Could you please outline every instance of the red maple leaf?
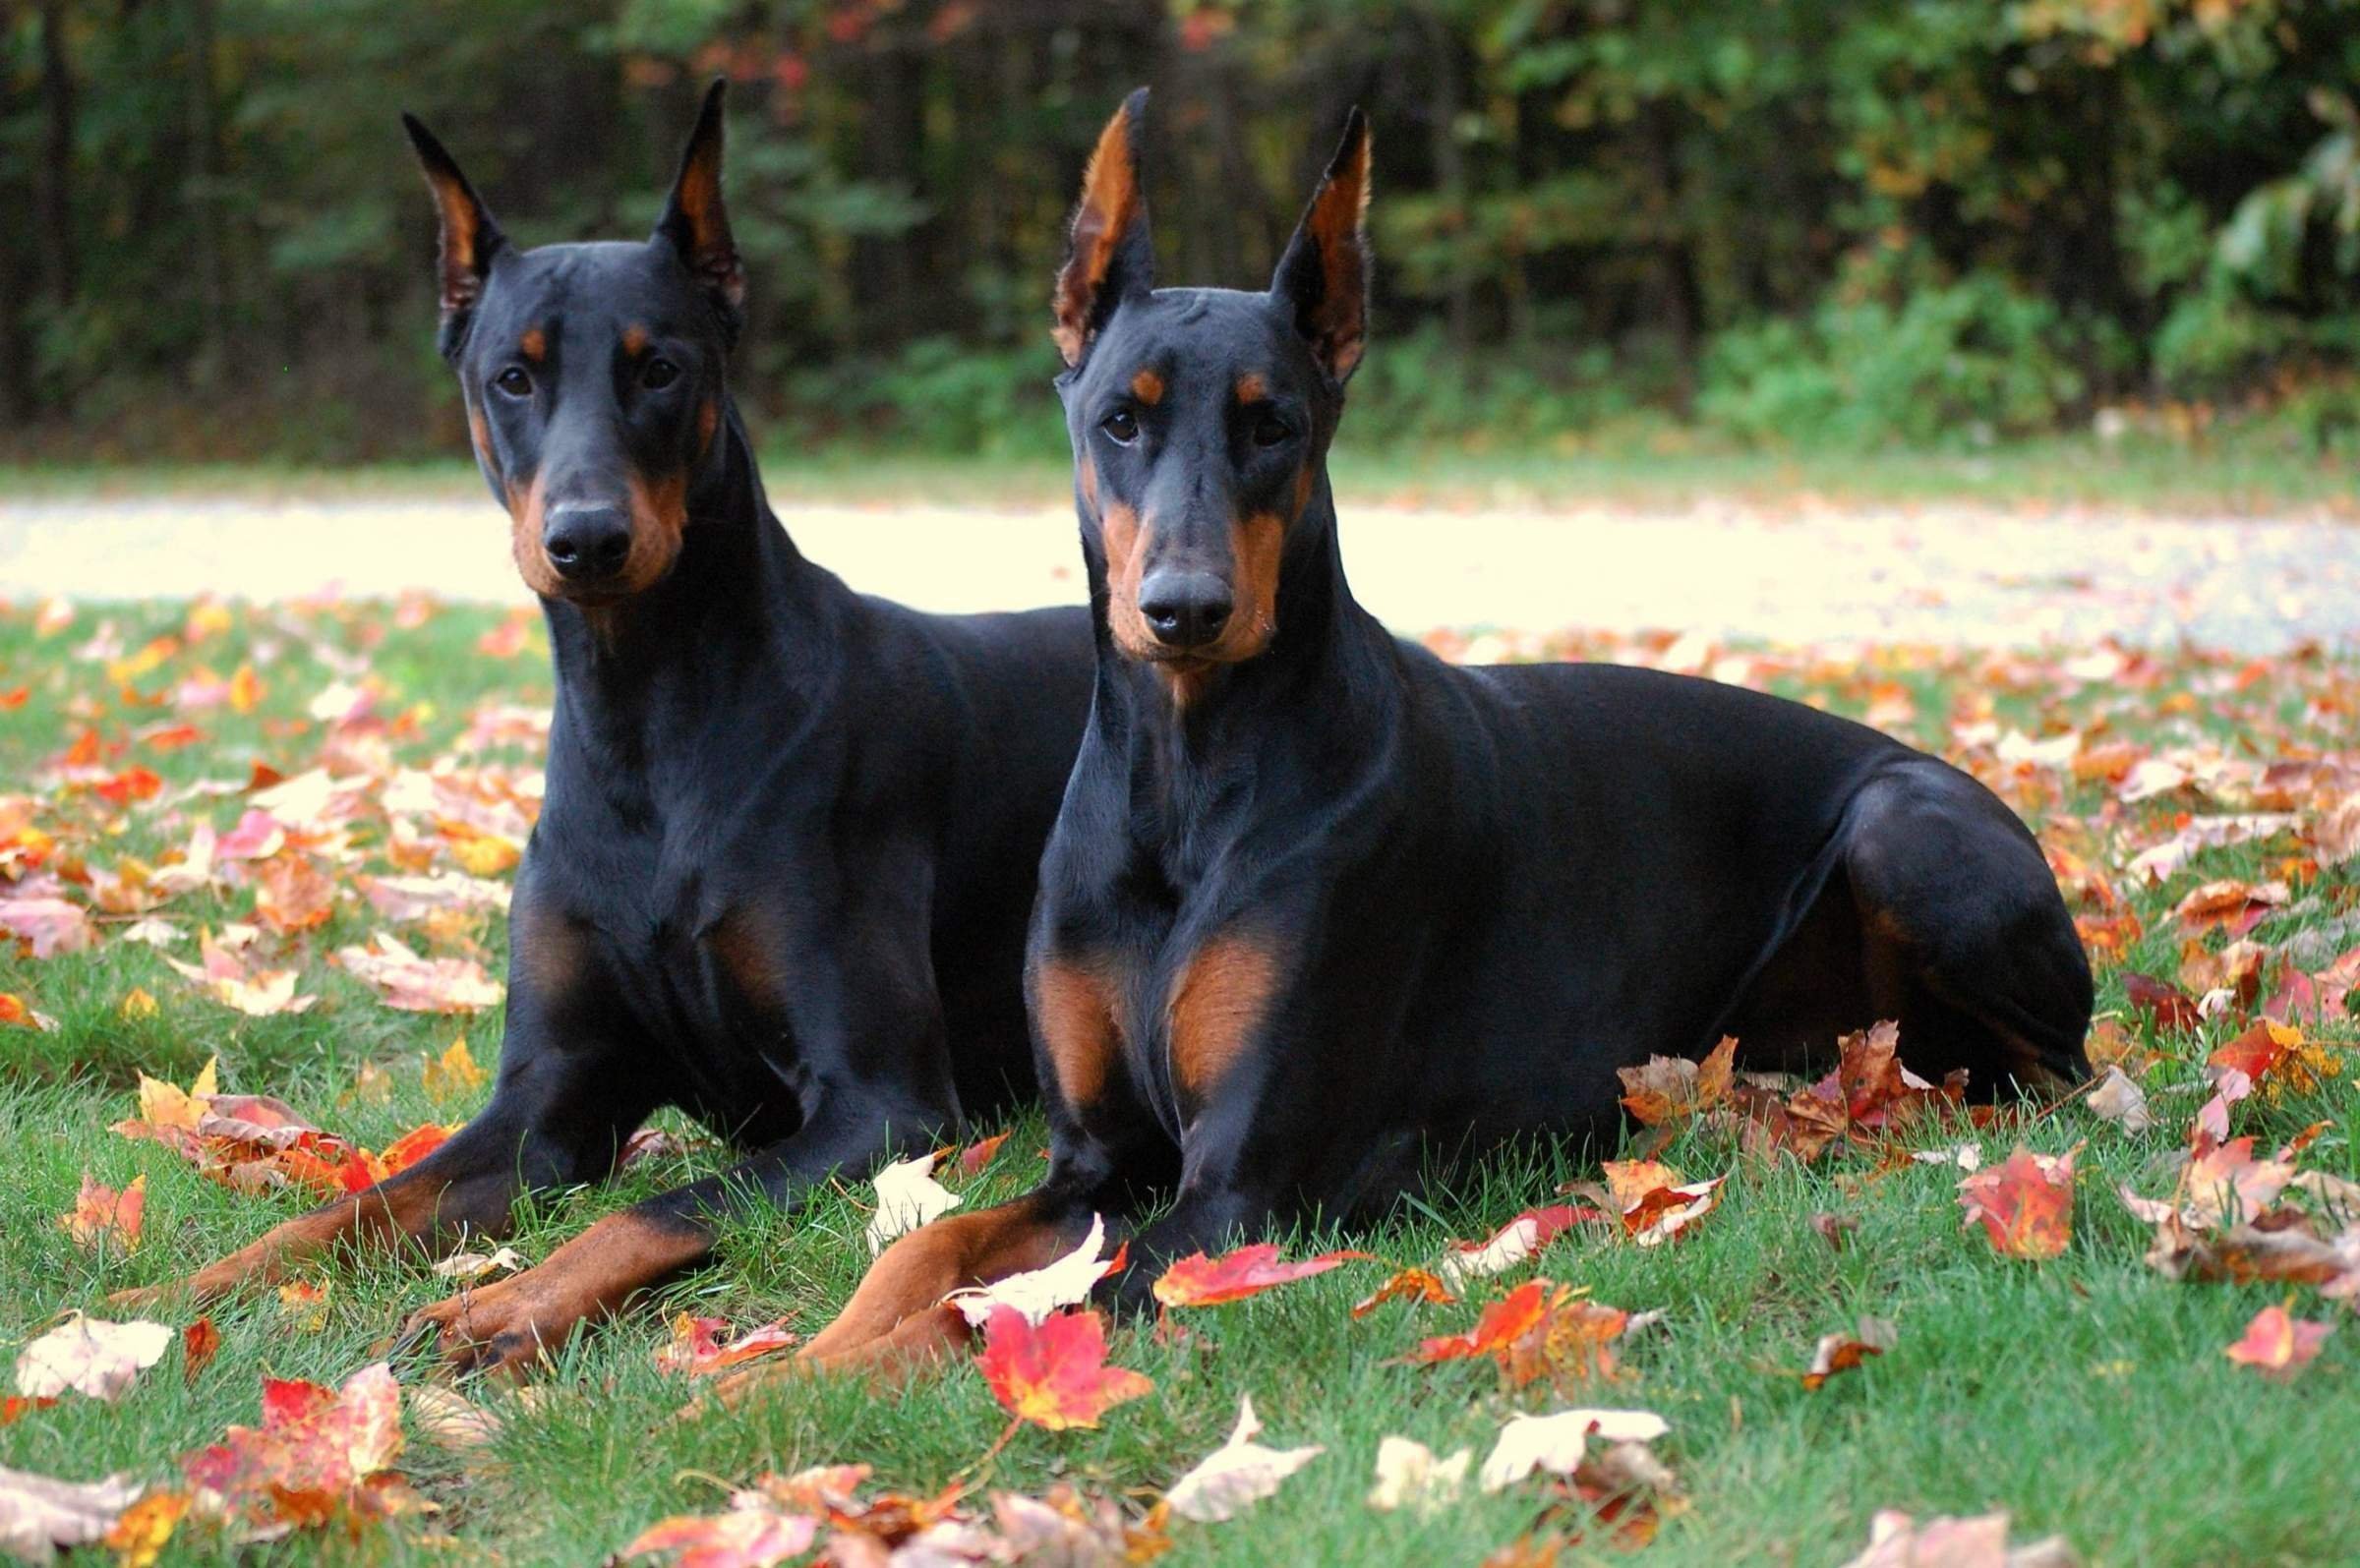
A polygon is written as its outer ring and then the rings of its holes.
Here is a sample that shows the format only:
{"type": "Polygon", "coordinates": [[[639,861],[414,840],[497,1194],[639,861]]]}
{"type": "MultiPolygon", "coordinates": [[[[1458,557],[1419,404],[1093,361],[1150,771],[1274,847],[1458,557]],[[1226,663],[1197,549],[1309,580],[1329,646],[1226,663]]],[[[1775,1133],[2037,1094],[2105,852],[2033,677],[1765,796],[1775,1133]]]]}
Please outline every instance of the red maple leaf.
{"type": "Polygon", "coordinates": [[[1968,1176],[1957,1185],[1969,1224],[1980,1222],[1994,1249],[2008,1257],[2042,1259],[2062,1254],[2071,1239],[2076,1147],[2059,1156],[2044,1156],[2020,1147],[2001,1165],[1968,1176]]]}
{"type": "Polygon", "coordinates": [[[1052,1430],[1094,1426],[1105,1410],[1152,1391],[1150,1380],[1135,1371],[1107,1365],[1103,1323],[1096,1312],[1086,1309],[1049,1316],[1037,1328],[1018,1309],[999,1306],[988,1317],[978,1366],[996,1399],[1014,1418],[1052,1430]]]}
{"type": "Polygon", "coordinates": [[[1277,1244],[1264,1243],[1240,1248],[1215,1260],[1199,1251],[1172,1263],[1151,1287],[1155,1298],[1165,1308],[1211,1306],[1240,1300],[1291,1282],[1324,1273],[1346,1261],[1365,1259],[1372,1254],[1354,1250],[1335,1250],[1291,1263],[1279,1262],[1277,1244]]]}

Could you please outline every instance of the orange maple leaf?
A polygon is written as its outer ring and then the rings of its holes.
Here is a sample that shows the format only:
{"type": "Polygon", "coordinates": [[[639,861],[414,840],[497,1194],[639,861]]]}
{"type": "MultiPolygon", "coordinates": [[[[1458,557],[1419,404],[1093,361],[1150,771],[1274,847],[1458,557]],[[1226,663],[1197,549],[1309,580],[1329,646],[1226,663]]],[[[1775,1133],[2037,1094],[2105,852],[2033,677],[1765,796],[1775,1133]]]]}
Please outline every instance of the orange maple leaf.
{"type": "Polygon", "coordinates": [[[1424,1268],[1408,1268],[1396,1272],[1375,1291],[1351,1307],[1351,1314],[1355,1319],[1362,1318],[1386,1302],[1404,1300],[1440,1305],[1453,1305],[1457,1299],[1439,1276],[1424,1268]]]}
{"type": "Polygon", "coordinates": [[[1264,1243],[1240,1248],[1215,1260],[1199,1251],[1172,1263],[1152,1285],[1153,1296],[1164,1307],[1203,1307],[1237,1301],[1285,1284],[1324,1273],[1346,1261],[1367,1259],[1372,1254],[1350,1249],[1331,1251],[1291,1263],[1279,1262],[1277,1244],[1264,1243]]]}
{"type": "Polygon", "coordinates": [[[1981,1223],[1993,1249],[2005,1256],[2038,1259],[2059,1256],[2069,1244],[2072,1232],[2074,1164],[2080,1145],[2059,1156],[2038,1155],[2020,1146],[2003,1164],[1973,1174],[1957,1184],[1968,1224],[1981,1223]]]}
{"type": "Polygon", "coordinates": [[[999,1306],[988,1318],[978,1366],[997,1401],[1013,1418],[1052,1430],[1094,1426],[1105,1410],[1152,1391],[1151,1380],[1135,1371],[1107,1365],[1103,1322],[1095,1311],[1086,1309],[1050,1316],[1035,1328],[1019,1309],[999,1306]]]}
{"type": "Polygon", "coordinates": [[[137,1246],[143,1227],[147,1176],[141,1175],[120,1191],[106,1188],[85,1172],[74,1209],[58,1222],[78,1246],[88,1248],[103,1246],[126,1252],[137,1246]]]}

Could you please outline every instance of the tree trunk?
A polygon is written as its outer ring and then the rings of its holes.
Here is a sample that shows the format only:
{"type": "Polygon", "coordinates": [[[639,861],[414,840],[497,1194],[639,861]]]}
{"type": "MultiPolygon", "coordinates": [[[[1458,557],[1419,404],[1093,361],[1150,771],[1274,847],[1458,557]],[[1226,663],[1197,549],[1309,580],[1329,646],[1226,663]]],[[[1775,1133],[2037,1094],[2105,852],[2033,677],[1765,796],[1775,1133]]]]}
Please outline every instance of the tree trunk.
{"type": "Polygon", "coordinates": [[[53,302],[61,307],[70,304],[76,292],[77,256],[73,228],[72,179],[75,136],[74,88],[66,51],[64,0],[40,0],[40,90],[44,109],[45,133],[36,220],[44,280],[53,302]]]}
{"type": "MultiPolygon", "coordinates": [[[[1435,76],[1430,130],[1435,178],[1452,228],[1462,232],[1470,211],[1466,161],[1455,133],[1462,99],[1456,40],[1445,19],[1429,11],[1423,15],[1435,76]]],[[[1466,263],[1462,246],[1455,246],[1445,297],[1447,340],[1454,356],[1463,361],[1473,349],[1472,270],[1466,263]]]]}
{"type": "Polygon", "coordinates": [[[217,119],[213,75],[214,0],[187,0],[188,55],[187,104],[189,152],[188,197],[194,223],[196,272],[203,303],[203,347],[195,377],[201,386],[215,382],[229,370],[230,304],[218,201],[217,119]]]}

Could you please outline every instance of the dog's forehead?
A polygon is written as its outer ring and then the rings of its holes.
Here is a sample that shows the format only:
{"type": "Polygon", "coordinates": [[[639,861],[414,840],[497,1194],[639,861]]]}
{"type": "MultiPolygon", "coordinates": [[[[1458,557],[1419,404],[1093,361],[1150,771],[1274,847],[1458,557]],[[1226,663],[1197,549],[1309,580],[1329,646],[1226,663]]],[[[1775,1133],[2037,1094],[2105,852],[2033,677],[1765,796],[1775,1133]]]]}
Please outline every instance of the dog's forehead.
{"type": "Polygon", "coordinates": [[[1246,374],[1284,375],[1294,368],[1293,338],[1268,294],[1223,289],[1164,289],[1125,305],[1100,348],[1108,373],[1126,381],[1141,370],[1152,370],[1168,380],[1208,378],[1224,383],[1246,374]]]}
{"type": "Polygon", "coordinates": [[[508,265],[497,268],[485,302],[484,317],[497,327],[521,332],[557,319],[563,322],[566,337],[588,333],[611,337],[635,326],[655,334],[685,329],[699,319],[701,301],[683,266],[660,246],[631,242],[591,242],[544,246],[517,254],[508,265]]]}

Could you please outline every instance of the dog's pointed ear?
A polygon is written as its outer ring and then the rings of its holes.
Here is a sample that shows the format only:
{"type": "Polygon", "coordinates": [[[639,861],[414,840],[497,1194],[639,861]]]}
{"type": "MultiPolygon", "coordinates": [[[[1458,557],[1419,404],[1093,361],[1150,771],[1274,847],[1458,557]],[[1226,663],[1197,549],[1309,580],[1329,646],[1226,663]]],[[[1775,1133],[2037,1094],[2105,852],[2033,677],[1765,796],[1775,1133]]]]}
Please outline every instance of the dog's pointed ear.
{"type": "Polygon", "coordinates": [[[684,149],[678,173],[653,237],[671,244],[720,313],[727,336],[734,342],[740,319],[745,288],[744,271],[730,229],[722,190],[726,79],[717,79],[706,91],[697,121],[684,149]]]}
{"type": "Polygon", "coordinates": [[[1297,326],[1326,370],[1340,384],[1351,376],[1365,347],[1370,250],[1365,230],[1365,214],[1370,194],[1371,135],[1367,119],[1356,106],[1349,115],[1340,145],[1276,268],[1270,291],[1292,308],[1297,326]]]}
{"type": "Polygon", "coordinates": [[[1105,126],[1089,160],[1071,228],[1069,253],[1055,285],[1053,337],[1068,367],[1080,365],[1089,343],[1123,300],[1147,294],[1152,288],[1152,248],[1145,193],[1141,183],[1139,145],[1149,93],[1145,87],[1130,94],[1105,126]]]}
{"type": "Polygon", "coordinates": [[[461,338],[494,261],[506,242],[489,210],[441,142],[414,116],[405,112],[401,118],[437,204],[440,218],[439,290],[444,351],[449,353],[461,338]]]}

